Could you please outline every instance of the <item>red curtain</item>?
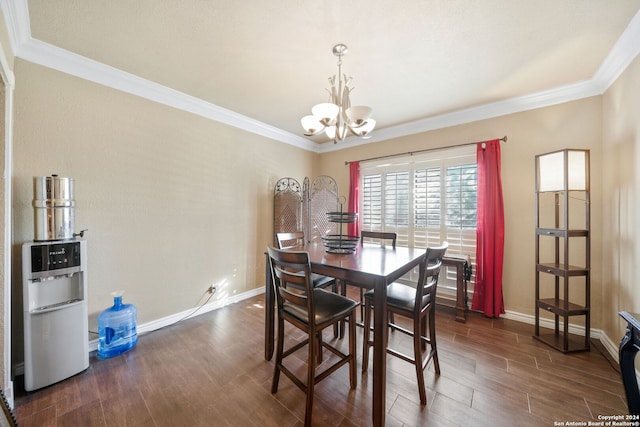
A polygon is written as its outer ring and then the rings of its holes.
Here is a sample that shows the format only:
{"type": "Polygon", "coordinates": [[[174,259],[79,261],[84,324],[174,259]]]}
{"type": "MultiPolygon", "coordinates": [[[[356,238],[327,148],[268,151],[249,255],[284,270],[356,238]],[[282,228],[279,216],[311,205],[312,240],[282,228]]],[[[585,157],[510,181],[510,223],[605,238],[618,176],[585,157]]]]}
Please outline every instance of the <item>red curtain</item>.
{"type": "Polygon", "coordinates": [[[504,244],[504,214],[501,178],[501,166],[500,139],[477,144],[478,187],[477,194],[476,269],[476,281],[472,309],[482,311],[486,316],[498,318],[504,312],[502,286],[504,244]]]}
{"type": "MultiPolygon", "coordinates": [[[[358,213],[359,211],[359,193],[360,177],[359,162],[355,161],[349,163],[350,173],[349,198],[348,199],[348,211],[358,213]]],[[[359,236],[360,233],[359,226],[360,217],[356,222],[348,224],[347,230],[349,235],[354,236],[359,236]]]]}

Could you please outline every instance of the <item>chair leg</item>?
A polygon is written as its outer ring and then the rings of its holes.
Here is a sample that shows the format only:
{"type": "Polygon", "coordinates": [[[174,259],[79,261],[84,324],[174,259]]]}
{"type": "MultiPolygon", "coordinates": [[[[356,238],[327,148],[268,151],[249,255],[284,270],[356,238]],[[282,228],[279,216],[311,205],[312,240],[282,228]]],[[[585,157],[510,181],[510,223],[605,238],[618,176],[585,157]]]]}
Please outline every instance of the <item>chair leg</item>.
{"type": "MultiPolygon", "coordinates": [[[[343,295],[344,297],[345,293],[345,289],[344,291],[345,286],[339,279],[335,279],[335,280],[332,285],[332,292],[343,295]]],[[[344,325],[342,324],[337,323],[333,325],[334,337],[336,339],[339,335],[341,339],[343,337],[343,333],[341,331],[344,325]]]]}
{"type": "Polygon", "coordinates": [[[356,342],[356,311],[354,310],[350,316],[348,321],[349,325],[349,349],[350,359],[349,363],[350,379],[350,388],[354,390],[357,386],[357,360],[356,353],[357,349],[356,342]]]}
{"type": "Polygon", "coordinates": [[[427,401],[426,396],[426,389],[424,377],[423,362],[423,350],[422,352],[423,344],[422,334],[424,330],[422,329],[423,322],[421,318],[414,318],[413,331],[414,359],[414,364],[416,372],[419,394],[421,405],[426,405],[427,401]]]}
{"type": "Polygon", "coordinates": [[[362,368],[362,372],[367,372],[368,368],[369,356],[369,350],[371,315],[371,307],[367,304],[365,299],[364,313],[363,332],[363,349],[362,368]]]}
{"type": "Polygon", "coordinates": [[[316,349],[317,355],[317,364],[321,364],[323,360],[323,353],[322,342],[323,340],[322,335],[322,331],[317,332],[317,351],[316,349]]]}
{"type": "MultiPolygon", "coordinates": [[[[423,316],[422,319],[420,327],[421,327],[420,332],[422,336],[431,336],[431,334],[427,335],[427,316],[423,316]]],[[[427,349],[427,341],[421,339],[422,350],[423,354],[427,349]]]]}
{"type": "Polygon", "coordinates": [[[440,369],[438,356],[437,349],[436,337],[435,322],[435,306],[432,307],[429,313],[429,334],[432,357],[434,365],[435,373],[440,376],[440,369]]]}
{"type": "Polygon", "coordinates": [[[312,421],[312,416],[314,392],[315,381],[316,361],[317,347],[319,341],[309,338],[309,344],[307,366],[308,370],[307,373],[306,396],[305,421],[305,426],[310,426],[312,421]]]}
{"type": "MultiPolygon", "coordinates": [[[[340,339],[344,338],[345,329],[346,325],[344,320],[341,321],[334,324],[334,337],[339,337],[340,339]]],[[[336,279],[336,283],[339,283],[339,290],[341,295],[346,297],[347,289],[347,284],[340,279],[336,279]]]]}
{"type": "Polygon", "coordinates": [[[278,388],[279,382],[280,372],[280,368],[282,364],[283,355],[284,339],[284,324],[283,320],[279,318],[278,321],[278,326],[277,343],[274,372],[272,382],[271,393],[276,393],[278,388]]]}

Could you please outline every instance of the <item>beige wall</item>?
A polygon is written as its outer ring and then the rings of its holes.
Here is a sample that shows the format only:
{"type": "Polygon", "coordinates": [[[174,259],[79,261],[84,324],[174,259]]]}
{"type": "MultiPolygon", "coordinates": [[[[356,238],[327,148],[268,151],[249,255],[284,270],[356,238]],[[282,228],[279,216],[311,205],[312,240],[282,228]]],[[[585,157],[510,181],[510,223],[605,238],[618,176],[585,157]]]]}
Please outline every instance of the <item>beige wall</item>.
{"type": "MultiPolygon", "coordinates": [[[[125,289],[124,301],[137,305],[139,324],[149,322],[193,308],[211,283],[218,287],[217,300],[264,286],[264,250],[271,240],[273,187],[278,177],[289,176],[301,180],[312,171],[318,155],[275,141],[20,60],[16,60],[15,121],[13,164],[13,286],[16,291],[21,289],[20,245],[33,239],[32,177],[56,174],[75,178],[76,230],[87,228],[90,329],[96,330],[95,318],[99,312],[112,304],[111,291],[125,289]]],[[[14,332],[14,352],[16,363],[22,360],[21,301],[14,300],[14,319],[19,326],[14,332]]]]}
{"type": "Polygon", "coordinates": [[[341,188],[348,188],[349,173],[345,161],[355,160],[384,155],[493,139],[508,135],[508,142],[502,144],[502,174],[505,210],[505,250],[503,287],[505,310],[533,316],[535,284],[534,267],[534,155],[565,148],[585,148],[591,150],[592,186],[591,198],[592,254],[592,326],[598,328],[601,324],[602,314],[600,309],[602,292],[601,267],[602,230],[601,123],[602,117],[601,96],[582,100],[425,133],[323,154],[321,158],[321,171],[336,178],[341,188]]]}
{"type": "Polygon", "coordinates": [[[640,159],[640,59],[638,56],[606,93],[603,98],[603,188],[605,189],[602,202],[603,210],[603,226],[607,236],[603,245],[602,256],[603,274],[605,287],[603,295],[603,309],[605,314],[602,327],[607,335],[613,339],[620,338],[624,333],[625,324],[618,315],[618,311],[640,312],[640,271],[638,267],[640,263],[640,159]]]}

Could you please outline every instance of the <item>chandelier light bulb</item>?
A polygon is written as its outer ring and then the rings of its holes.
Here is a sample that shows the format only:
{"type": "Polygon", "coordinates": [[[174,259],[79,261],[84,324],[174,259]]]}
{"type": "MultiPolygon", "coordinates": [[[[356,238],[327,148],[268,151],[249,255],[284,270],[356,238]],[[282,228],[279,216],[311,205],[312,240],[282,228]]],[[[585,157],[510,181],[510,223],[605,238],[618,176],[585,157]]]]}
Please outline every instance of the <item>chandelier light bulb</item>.
{"type": "Polygon", "coordinates": [[[317,104],[312,109],[312,115],[304,117],[300,120],[306,136],[314,136],[324,131],[326,135],[336,143],[345,139],[348,133],[363,138],[368,138],[377,121],[370,118],[372,111],[370,107],[361,105],[351,107],[350,95],[353,89],[351,85],[351,77],[342,74],[342,57],[349,51],[345,44],[338,44],[333,47],[333,54],[338,57],[338,74],[328,78],[330,84],[329,93],[329,102],[317,104]]]}

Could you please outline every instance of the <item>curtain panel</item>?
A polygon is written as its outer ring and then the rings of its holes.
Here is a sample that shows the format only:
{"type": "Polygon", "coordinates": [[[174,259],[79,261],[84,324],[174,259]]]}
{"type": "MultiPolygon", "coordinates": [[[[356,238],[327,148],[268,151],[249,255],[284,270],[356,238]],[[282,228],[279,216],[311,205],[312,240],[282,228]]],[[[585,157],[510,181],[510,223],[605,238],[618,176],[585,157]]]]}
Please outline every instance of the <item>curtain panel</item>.
{"type": "Polygon", "coordinates": [[[476,269],[476,281],[472,309],[482,311],[486,316],[498,318],[500,314],[504,314],[504,307],[502,287],[504,247],[504,215],[503,196],[501,180],[501,163],[500,140],[496,139],[491,141],[477,144],[478,187],[477,196],[476,269]]]}
{"type": "MultiPolygon", "coordinates": [[[[359,212],[360,188],[360,165],[358,161],[349,163],[350,175],[348,207],[348,212],[355,212],[357,215],[359,212]]],[[[357,221],[353,223],[349,223],[347,229],[347,234],[353,236],[360,236],[360,229],[359,225],[361,220],[358,215],[357,221]]]]}

